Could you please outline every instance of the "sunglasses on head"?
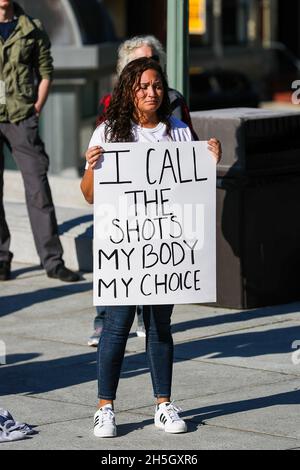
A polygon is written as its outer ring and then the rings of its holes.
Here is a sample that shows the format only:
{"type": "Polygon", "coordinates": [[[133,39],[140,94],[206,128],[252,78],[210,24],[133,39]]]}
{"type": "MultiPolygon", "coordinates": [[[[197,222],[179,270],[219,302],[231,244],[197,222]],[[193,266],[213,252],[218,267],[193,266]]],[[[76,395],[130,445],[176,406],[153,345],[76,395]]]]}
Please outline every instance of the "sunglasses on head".
{"type": "Polygon", "coordinates": [[[160,62],[159,57],[158,55],[153,55],[150,57],[149,58],[159,63],[160,62]]]}

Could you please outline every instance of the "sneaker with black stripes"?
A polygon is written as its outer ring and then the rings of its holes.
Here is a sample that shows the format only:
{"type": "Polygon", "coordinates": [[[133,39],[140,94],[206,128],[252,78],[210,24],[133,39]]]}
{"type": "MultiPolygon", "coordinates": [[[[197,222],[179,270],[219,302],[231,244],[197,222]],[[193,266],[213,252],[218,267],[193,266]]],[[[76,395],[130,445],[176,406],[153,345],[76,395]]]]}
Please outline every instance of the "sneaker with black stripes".
{"type": "Polygon", "coordinates": [[[166,432],[171,433],[183,433],[187,431],[187,426],[184,420],[181,419],[178,414],[183,410],[174,404],[174,402],[165,402],[156,406],[156,408],[154,420],[155,426],[166,432]]]}
{"type": "Polygon", "coordinates": [[[108,404],[98,409],[94,416],[94,435],[97,437],[103,437],[101,438],[110,437],[114,437],[117,435],[117,431],[115,421],[115,416],[112,405],[108,404]]]}

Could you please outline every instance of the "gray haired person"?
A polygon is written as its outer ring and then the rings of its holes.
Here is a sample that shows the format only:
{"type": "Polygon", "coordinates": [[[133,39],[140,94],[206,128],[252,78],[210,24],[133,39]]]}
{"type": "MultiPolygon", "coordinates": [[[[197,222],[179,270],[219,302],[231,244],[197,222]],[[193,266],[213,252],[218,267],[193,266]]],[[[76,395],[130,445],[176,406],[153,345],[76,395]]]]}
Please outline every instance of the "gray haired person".
{"type": "MultiPolygon", "coordinates": [[[[120,76],[120,74],[126,65],[133,60],[142,57],[146,57],[151,58],[157,61],[165,72],[166,66],[166,54],[160,41],[152,35],[147,35],[143,36],[136,36],[123,42],[119,47],[118,51],[117,70],[117,75],[120,76]]],[[[182,94],[177,90],[169,88],[168,92],[171,105],[172,116],[176,117],[187,124],[191,130],[194,140],[198,140],[197,134],[193,128],[192,122],[188,106],[182,94]]],[[[97,125],[101,124],[104,120],[105,113],[110,101],[110,95],[106,95],[100,100],[99,113],[96,121],[97,125]]]]}

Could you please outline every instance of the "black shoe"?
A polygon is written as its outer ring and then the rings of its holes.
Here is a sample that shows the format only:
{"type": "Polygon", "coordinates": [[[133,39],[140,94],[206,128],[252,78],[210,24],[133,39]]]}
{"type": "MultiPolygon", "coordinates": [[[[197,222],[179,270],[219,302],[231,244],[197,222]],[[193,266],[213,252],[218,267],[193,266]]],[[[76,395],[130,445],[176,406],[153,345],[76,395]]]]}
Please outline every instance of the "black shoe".
{"type": "Polygon", "coordinates": [[[51,278],[60,279],[61,281],[68,282],[76,282],[80,280],[80,276],[78,273],[74,272],[67,268],[66,268],[64,264],[59,264],[57,267],[52,270],[47,272],[47,276],[51,278]]]}
{"type": "Polygon", "coordinates": [[[1,261],[0,259],[0,281],[5,281],[10,279],[11,267],[11,262],[9,261],[1,261]]]}

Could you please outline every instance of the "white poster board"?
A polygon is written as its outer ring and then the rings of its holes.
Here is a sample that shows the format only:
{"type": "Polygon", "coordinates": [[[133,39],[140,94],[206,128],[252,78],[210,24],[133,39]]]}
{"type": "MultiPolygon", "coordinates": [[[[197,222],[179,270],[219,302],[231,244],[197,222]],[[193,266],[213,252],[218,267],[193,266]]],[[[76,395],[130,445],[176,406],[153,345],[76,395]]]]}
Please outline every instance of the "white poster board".
{"type": "Polygon", "coordinates": [[[211,153],[207,149],[207,142],[161,142],[157,143],[117,143],[104,145],[105,152],[94,173],[94,305],[134,305],[215,302],[216,295],[216,165],[211,153]]]}

